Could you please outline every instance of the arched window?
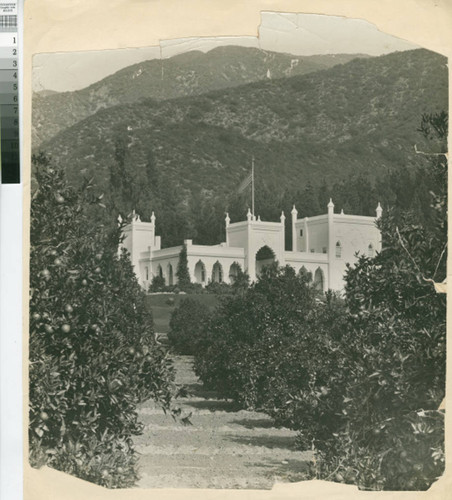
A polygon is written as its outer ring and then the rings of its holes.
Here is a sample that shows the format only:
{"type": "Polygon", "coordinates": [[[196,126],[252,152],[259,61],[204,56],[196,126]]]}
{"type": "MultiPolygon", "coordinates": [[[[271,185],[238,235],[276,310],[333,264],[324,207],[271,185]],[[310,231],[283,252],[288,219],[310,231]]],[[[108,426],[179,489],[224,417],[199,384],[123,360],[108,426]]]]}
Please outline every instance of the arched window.
{"type": "Polygon", "coordinates": [[[206,279],[206,272],[204,263],[200,260],[196,263],[194,274],[196,283],[201,283],[201,284],[205,283],[206,279]]]}
{"type": "Polygon", "coordinates": [[[314,277],[314,288],[321,292],[324,292],[324,275],[322,270],[320,267],[316,269],[314,277]]]}
{"type": "Polygon", "coordinates": [[[311,282],[312,280],[312,273],[307,270],[307,269],[304,265],[299,269],[298,273],[300,276],[304,276],[306,278],[307,282],[311,282]]]}
{"type": "Polygon", "coordinates": [[[158,276],[161,278],[163,278],[163,270],[161,265],[158,265],[157,272],[158,276]]]}
{"type": "Polygon", "coordinates": [[[229,273],[229,279],[231,283],[234,283],[241,269],[240,265],[236,262],[235,262],[230,266],[229,273]]]}
{"type": "Polygon", "coordinates": [[[368,256],[369,258],[373,258],[374,256],[374,248],[372,244],[373,243],[369,244],[368,249],[368,256]]]}
{"type": "Polygon", "coordinates": [[[255,268],[256,270],[256,276],[260,276],[264,267],[272,265],[276,260],[274,251],[266,245],[261,247],[256,254],[255,268]]]}
{"type": "Polygon", "coordinates": [[[173,281],[173,268],[171,264],[169,263],[167,267],[168,285],[171,286],[174,284],[173,281]]]}
{"type": "Polygon", "coordinates": [[[336,250],[335,252],[336,258],[341,258],[342,252],[341,242],[340,244],[339,240],[336,244],[336,250]]]}
{"type": "Polygon", "coordinates": [[[223,269],[221,264],[220,264],[218,260],[214,265],[212,271],[212,282],[216,282],[220,283],[223,282],[223,269]]]}
{"type": "Polygon", "coordinates": [[[149,267],[146,266],[145,269],[146,280],[148,281],[149,279],[149,267]]]}

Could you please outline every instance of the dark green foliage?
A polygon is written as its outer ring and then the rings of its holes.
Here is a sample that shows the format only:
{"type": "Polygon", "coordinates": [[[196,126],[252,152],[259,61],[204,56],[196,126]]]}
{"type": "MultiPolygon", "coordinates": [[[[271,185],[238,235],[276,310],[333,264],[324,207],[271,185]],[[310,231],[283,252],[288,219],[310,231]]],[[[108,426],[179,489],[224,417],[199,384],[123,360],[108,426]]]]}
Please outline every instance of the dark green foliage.
{"type": "Polygon", "coordinates": [[[261,408],[266,405],[269,390],[277,399],[279,390],[273,390],[274,384],[279,378],[286,362],[283,358],[277,358],[283,348],[288,349],[298,328],[306,325],[306,313],[314,303],[315,291],[307,285],[304,277],[295,274],[292,268],[288,267],[280,269],[275,266],[265,267],[259,280],[241,293],[227,296],[217,311],[210,326],[209,334],[199,346],[195,363],[196,372],[207,385],[214,387],[225,396],[234,398],[250,407],[261,408]]]}
{"type": "MultiPolygon", "coordinates": [[[[316,461],[312,468],[312,477],[356,484],[362,489],[425,490],[444,472],[444,412],[437,410],[445,394],[446,336],[446,299],[436,292],[431,281],[442,281],[446,275],[447,211],[447,164],[444,155],[432,156],[428,167],[429,183],[433,187],[425,213],[430,224],[421,224],[417,213],[399,207],[385,212],[379,224],[382,232],[383,250],[373,258],[362,257],[347,271],[345,301],[328,292],[323,300],[315,300],[308,276],[301,272],[296,280],[293,272],[268,268],[261,279],[241,297],[229,297],[214,316],[196,355],[196,371],[204,382],[249,408],[259,408],[273,417],[277,423],[299,430],[298,444],[302,449],[315,448],[316,461]]],[[[448,116],[441,113],[424,116],[420,130],[435,139],[443,151],[448,116]]]]}
{"type": "Polygon", "coordinates": [[[170,330],[168,334],[168,339],[175,352],[179,354],[192,355],[196,353],[197,349],[197,345],[200,339],[203,335],[204,331],[208,324],[210,317],[209,309],[197,299],[188,297],[182,300],[179,306],[173,311],[170,321],[170,330]]]}
{"type": "Polygon", "coordinates": [[[187,248],[185,244],[184,244],[180,252],[176,275],[178,279],[178,286],[182,291],[186,291],[186,287],[190,287],[191,283],[190,275],[188,269],[187,248]]]}
{"type": "Polygon", "coordinates": [[[149,290],[151,292],[157,292],[164,291],[165,287],[165,279],[163,276],[155,275],[157,276],[153,276],[149,290]]]}
{"type": "Polygon", "coordinates": [[[228,284],[224,282],[221,283],[213,281],[210,281],[205,287],[204,289],[206,293],[209,293],[217,295],[229,295],[233,292],[232,291],[231,285],[228,284]]]}
{"type": "MultiPolygon", "coordinates": [[[[444,157],[435,157],[430,169],[431,175],[437,177],[437,191],[431,193],[430,224],[423,226],[412,213],[402,212],[396,218],[391,210],[383,218],[380,224],[383,242],[382,252],[372,259],[361,257],[356,265],[348,270],[346,282],[346,295],[349,314],[346,343],[342,347],[347,360],[352,361],[341,381],[335,376],[330,379],[342,388],[343,402],[336,432],[330,439],[318,442],[322,465],[321,478],[336,470],[349,482],[357,482],[364,487],[391,489],[426,489],[442,473],[444,466],[444,414],[437,409],[445,394],[446,318],[446,298],[436,292],[430,280],[442,281],[446,275],[447,216],[446,211],[446,185],[447,166],[444,157]]],[[[439,140],[447,127],[447,115],[440,114],[423,117],[422,128],[435,129],[439,140]]]]}
{"type": "Polygon", "coordinates": [[[240,266],[238,266],[236,275],[232,278],[231,288],[233,293],[237,294],[244,293],[248,288],[250,284],[250,278],[248,274],[242,270],[240,266]]]}
{"type": "Polygon", "coordinates": [[[173,373],[171,363],[166,354],[154,341],[152,318],[145,306],[145,297],[136,280],[128,256],[117,254],[120,227],[109,233],[101,224],[94,225],[87,215],[87,210],[102,212],[101,196],[97,196],[91,183],[87,181],[78,192],[68,187],[61,169],[51,164],[43,157],[33,158],[37,185],[31,204],[29,387],[30,392],[29,435],[31,465],[38,466],[44,464],[111,488],[132,486],[137,478],[136,458],[131,437],[143,430],[136,413],[137,403],[151,397],[168,410],[170,403],[173,373]]]}

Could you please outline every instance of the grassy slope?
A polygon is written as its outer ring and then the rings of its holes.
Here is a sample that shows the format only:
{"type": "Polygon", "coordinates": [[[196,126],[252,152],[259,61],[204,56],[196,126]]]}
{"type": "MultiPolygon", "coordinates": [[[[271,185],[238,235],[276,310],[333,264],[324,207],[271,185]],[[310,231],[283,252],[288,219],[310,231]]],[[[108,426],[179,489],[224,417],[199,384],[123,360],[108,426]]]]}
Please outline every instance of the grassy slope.
{"type": "Polygon", "coordinates": [[[181,301],[188,297],[196,299],[211,309],[213,309],[219,304],[219,299],[216,295],[208,294],[155,294],[147,296],[146,301],[147,305],[151,310],[153,315],[155,331],[158,333],[168,333],[171,315],[175,308],[178,307],[181,301]],[[174,304],[171,305],[167,303],[169,298],[174,298],[174,304]]]}

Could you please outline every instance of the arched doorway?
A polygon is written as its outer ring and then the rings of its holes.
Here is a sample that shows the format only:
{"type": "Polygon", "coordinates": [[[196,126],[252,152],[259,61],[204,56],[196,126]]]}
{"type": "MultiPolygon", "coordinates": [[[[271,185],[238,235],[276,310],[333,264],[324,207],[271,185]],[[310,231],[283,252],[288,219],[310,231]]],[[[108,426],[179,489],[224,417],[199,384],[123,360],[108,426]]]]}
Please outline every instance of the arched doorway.
{"type": "Polygon", "coordinates": [[[320,267],[316,269],[314,277],[314,288],[320,292],[324,292],[324,274],[321,268],[320,267]]]}
{"type": "Polygon", "coordinates": [[[298,274],[301,276],[305,277],[305,278],[308,283],[312,281],[312,274],[311,272],[307,270],[307,269],[304,265],[299,269],[298,274]]]}
{"type": "Polygon", "coordinates": [[[272,249],[266,245],[261,247],[256,254],[256,267],[255,265],[256,272],[256,276],[260,276],[262,272],[263,268],[274,263],[275,261],[275,255],[272,249]]]}
{"type": "Polygon", "coordinates": [[[195,266],[194,275],[196,283],[204,284],[206,280],[206,272],[205,265],[200,259],[196,264],[195,266]]]}
{"type": "Polygon", "coordinates": [[[234,283],[241,269],[240,265],[236,262],[235,262],[230,266],[229,273],[229,279],[231,283],[234,283]]]}
{"type": "Polygon", "coordinates": [[[173,268],[171,264],[169,263],[167,267],[168,285],[171,286],[174,284],[173,279],[173,268]]]}
{"type": "Polygon", "coordinates": [[[222,283],[223,281],[223,269],[221,264],[220,264],[218,260],[214,265],[212,271],[212,282],[222,283]]]}

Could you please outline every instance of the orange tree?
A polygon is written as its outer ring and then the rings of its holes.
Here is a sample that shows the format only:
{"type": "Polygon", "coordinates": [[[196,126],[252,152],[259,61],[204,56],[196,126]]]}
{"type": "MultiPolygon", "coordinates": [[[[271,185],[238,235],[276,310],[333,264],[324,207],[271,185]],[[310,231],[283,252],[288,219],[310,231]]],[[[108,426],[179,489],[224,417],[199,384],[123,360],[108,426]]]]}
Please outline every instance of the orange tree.
{"type": "MultiPolygon", "coordinates": [[[[436,292],[430,280],[441,281],[446,277],[447,221],[447,167],[445,155],[437,155],[428,167],[435,186],[428,215],[429,224],[421,225],[415,214],[388,210],[379,223],[384,247],[374,258],[362,257],[346,273],[345,302],[328,293],[323,301],[316,301],[308,285],[288,269],[270,269],[240,297],[231,297],[218,309],[198,346],[195,367],[202,380],[242,405],[262,409],[281,423],[299,431],[299,444],[303,449],[314,447],[317,455],[313,472],[318,478],[356,484],[363,489],[427,489],[444,470],[444,414],[438,408],[445,394],[446,299],[436,292]]],[[[442,114],[423,117],[421,131],[433,140],[444,141],[447,128],[447,115],[442,114]]]]}
{"type": "Polygon", "coordinates": [[[197,374],[207,386],[214,388],[224,396],[235,399],[238,403],[249,408],[258,408],[266,411],[281,404],[282,400],[288,399],[287,392],[283,388],[289,376],[291,380],[305,381],[306,373],[301,363],[295,371],[288,358],[284,357],[281,353],[290,351],[308,324],[309,316],[315,302],[315,290],[309,286],[307,277],[296,273],[289,265],[281,269],[276,264],[264,268],[258,281],[224,297],[211,319],[198,334],[195,355],[195,370],[197,374]]]}
{"type": "Polygon", "coordinates": [[[94,212],[102,219],[101,196],[96,196],[89,180],[78,191],[67,185],[62,171],[42,156],[34,157],[34,170],[37,186],[32,197],[31,210],[29,379],[30,401],[29,424],[30,461],[35,467],[44,464],[109,487],[132,486],[137,479],[136,458],[131,437],[143,430],[136,413],[137,403],[151,397],[166,409],[170,408],[173,374],[172,367],[165,352],[154,342],[152,318],[144,306],[144,296],[135,278],[128,256],[117,254],[121,227],[109,230],[102,224],[92,224],[94,212]]]}
{"type": "MultiPolygon", "coordinates": [[[[356,484],[365,489],[427,489],[444,470],[444,414],[438,408],[445,394],[446,301],[444,295],[436,293],[431,281],[442,281],[446,275],[447,223],[447,164],[444,155],[433,155],[428,168],[435,185],[428,217],[430,224],[421,225],[415,213],[388,210],[379,223],[383,244],[382,251],[373,258],[362,256],[346,271],[345,308],[332,307],[330,300],[318,306],[311,316],[305,343],[295,342],[291,350],[282,353],[295,371],[302,364],[308,375],[308,383],[290,383],[288,392],[292,395],[284,404],[269,411],[290,426],[300,430],[299,441],[302,447],[314,445],[317,456],[314,472],[318,478],[356,484]]],[[[432,139],[444,140],[447,129],[447,115],[442,114],[423,117],[421,130],[432,139]]]]}
{"type": "MultiPolygon", "coordinates": [[[[383,250],[373,259],[361,257],[356,265],[348,270],[346,278],[346,299],[350,315],[347,342],[343,346],[346,357],[351,361],[348,372],[343,379],[344,399],[338,419],[341,423],[340,429],[330,442],[320,444],[325,466],[322,475],[334,472],[346,480],[356,481],[364,487],[369,486],[387,489],[425,489],[442,473],[444,466],[444,415],[438,408],[445,394],[446,338],[446,300],[444,295],[436,293],[431,281],[442,281],[446,276],[447,220],[447,164],[445,155],[430,155],[429,171],[434,182],[429,213],[429,224],[422,225],[415,214],[408,212],[397,214],[389,210],[380,222],[383,244],[383,250]]],[[[432,148],[435,140],[444,149],[448,123],[446,113],[423,116],[421,131],[431,140],[432,148]]]]}

